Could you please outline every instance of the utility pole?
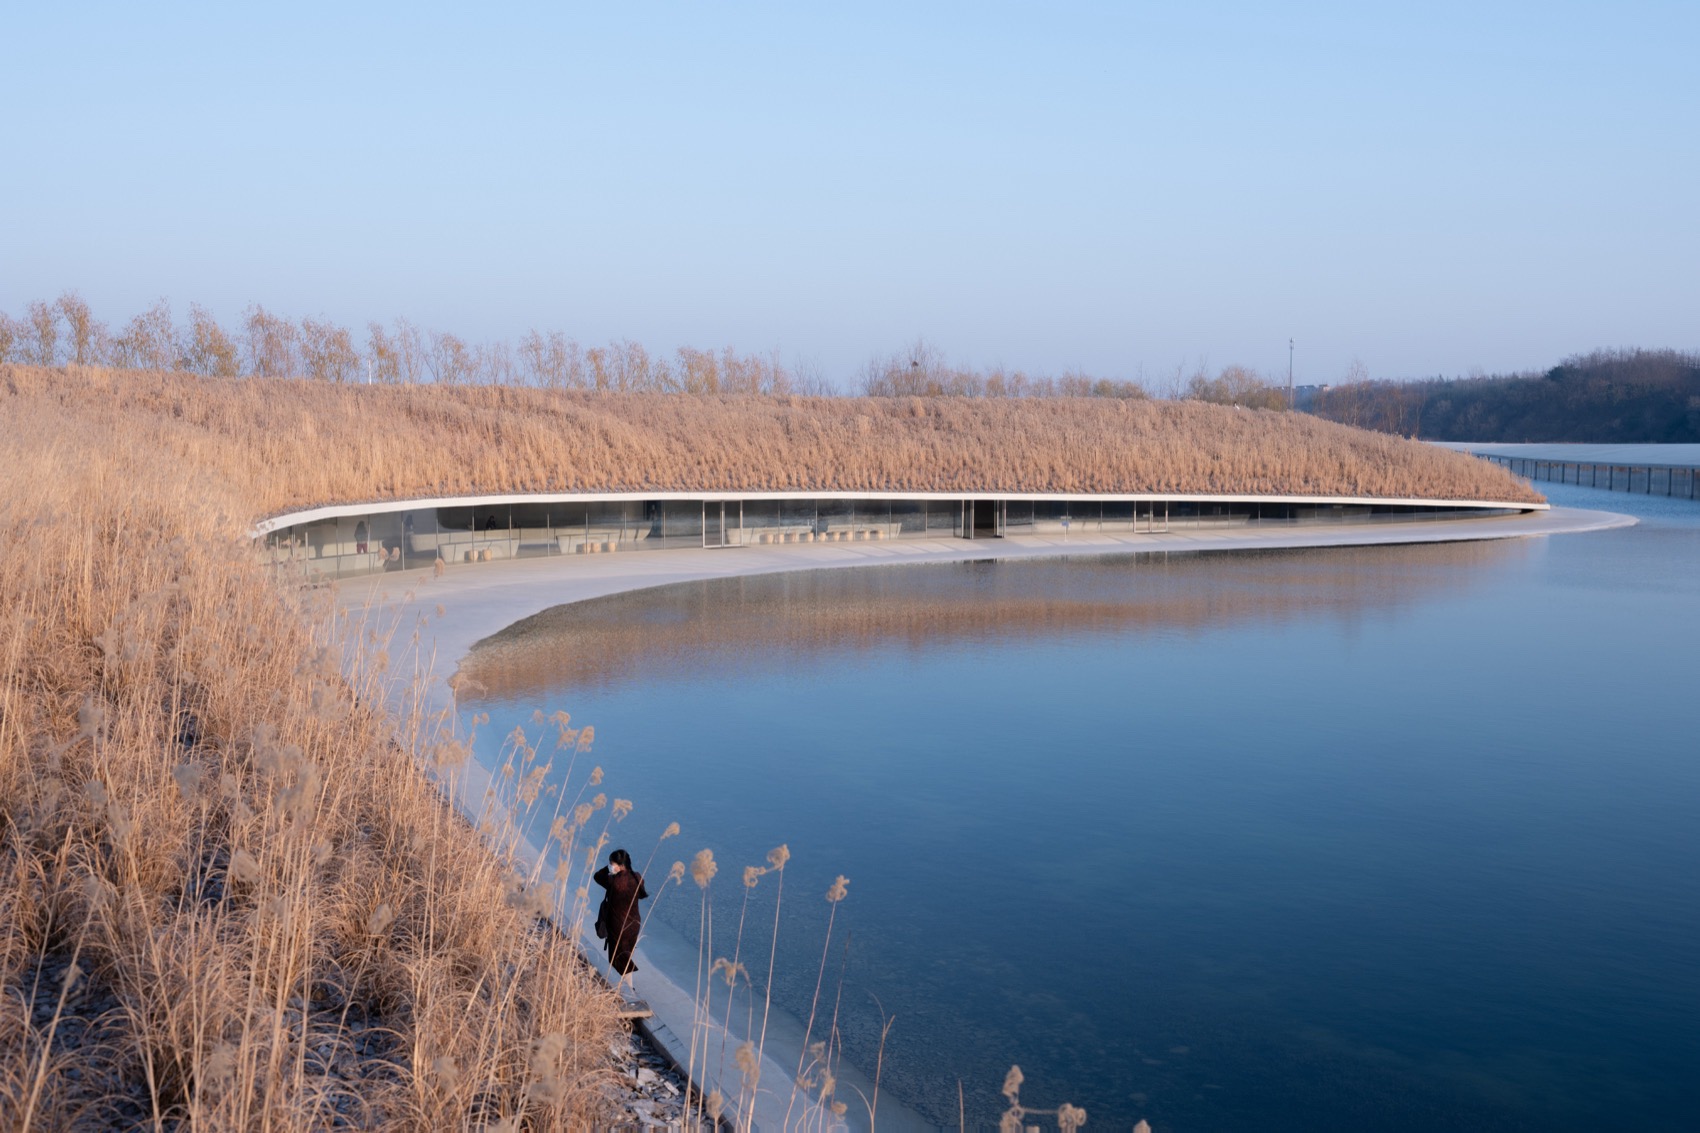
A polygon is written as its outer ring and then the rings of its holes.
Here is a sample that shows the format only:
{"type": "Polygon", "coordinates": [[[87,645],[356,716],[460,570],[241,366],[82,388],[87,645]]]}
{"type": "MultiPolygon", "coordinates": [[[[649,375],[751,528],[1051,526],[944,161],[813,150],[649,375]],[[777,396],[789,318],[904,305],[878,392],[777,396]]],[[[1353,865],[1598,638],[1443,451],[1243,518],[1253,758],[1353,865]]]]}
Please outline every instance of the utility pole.
{"type": "Polygon", "coordinates": [[[1290,336],[1289,343],[1289,366],[1288,381],[1289,411],[1293,410],[1295,404],[1294,397],[1293,374],[1293,357],[1294,341],[1290,336]]]}

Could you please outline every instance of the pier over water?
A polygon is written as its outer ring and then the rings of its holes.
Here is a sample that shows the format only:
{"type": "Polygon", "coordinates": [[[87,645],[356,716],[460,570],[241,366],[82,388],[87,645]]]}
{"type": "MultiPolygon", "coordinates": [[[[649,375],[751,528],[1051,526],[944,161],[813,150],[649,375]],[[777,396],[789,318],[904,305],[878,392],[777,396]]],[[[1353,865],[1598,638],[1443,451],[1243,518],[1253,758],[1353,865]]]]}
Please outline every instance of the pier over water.
{"type": "Polygon", "coordinates": [[[1440,442],[1442,446],[1477,455],[1530,480],[1556,482],[1630,493],[1699,499],[1700,444],[1484,444],[1468,442],[1440,442]]]}

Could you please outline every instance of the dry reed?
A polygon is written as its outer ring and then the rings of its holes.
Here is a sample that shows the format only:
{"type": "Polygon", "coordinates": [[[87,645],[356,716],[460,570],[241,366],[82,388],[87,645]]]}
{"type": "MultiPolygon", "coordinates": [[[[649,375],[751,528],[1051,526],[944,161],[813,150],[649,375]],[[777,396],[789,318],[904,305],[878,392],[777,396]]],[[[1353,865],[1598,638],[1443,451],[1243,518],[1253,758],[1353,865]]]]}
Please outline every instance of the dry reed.
{"type": "Polygon", "coordinates": [[[613,1000],[512,891],[512,862],[480,841],[440,795],[421,766],[430,720],[389,714],[385,654],[342,652],[346,632],[322,592],[282,592],[249,555],[244,530],[262,505],[249,493],[257,478],[226,475],[245,456],[231,438],[168,427],[123,397],[98,405],[99,377],[12,373],[0,398],[0,1013],[0,1126],[23,1130],[189,1123],[203,1129],[308,1129],[338,1124],[420,1129],[523,1122],[532,1127],[585,1127],[609,1113],[610,1043],[619,1033],[613,1000]]]}
{"type": "Polygon", "coordinates": [[[1505,470],[1461,454],[1299,415],[1199,403],[1083,399],[827,398],[596,393],[511,387],[359,386],[306,381],[205,378],[173,373],[0,366],[0,396],[40,398],[75,413],[147,436],[161,456],[230,487],[255,516],[321,504],[498,492],[758,490],[1265,493],[1539,501],[1539,496],[1505,470]]]}

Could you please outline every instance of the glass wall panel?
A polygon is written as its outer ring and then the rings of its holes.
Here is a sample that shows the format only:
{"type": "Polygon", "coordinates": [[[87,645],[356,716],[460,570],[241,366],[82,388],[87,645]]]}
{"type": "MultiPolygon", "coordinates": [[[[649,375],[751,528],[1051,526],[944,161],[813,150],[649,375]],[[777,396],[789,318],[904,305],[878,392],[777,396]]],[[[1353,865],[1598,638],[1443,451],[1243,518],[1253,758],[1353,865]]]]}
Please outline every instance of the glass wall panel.
{"type": "Polygon", "coordinates": [[[612,501],[593,501],[587,504],[587,520],[592,526],[609,527],[635,527],[646,522],[647,517],[653,516],[655,504],[647,501],[616,500],[612,501]]]}
{"type": "MultiPolygon", "coordinates": [[[[661,546],[701,546],[703,542],[703,511],[705,504],[701,501],[686,500],[682,501],[665,501],[660,503],[660,528],[661,546]]],[[[719,503],[715,502],[712,506],[718,511],[719,503]]]]}
{"type": "Polygon", "coordinates": [[[742,503],[743,542],[747,544],[770,544],[781,527],[781,502],[776,500],[747,500],[742,503]]]}
{"type": "Polygon", "coordinates": [[[870,500],[852,501],[852,538],[877,540],[891,538],[893,534],[890,515],[890,505],[887,500],[870,500]]]}
{"type": "MultiPolygon", "coordinates": [[[[434,519],[438,530],[443,531],[452,531],[471,532],[474,527],[474,509],[470,507],[441,507],[430,512],[434,519]]],[[[414,515],[416,528],[420,517],[427,513],[403,513],[414,515]]]]}
{"type": "Polygon", "coordinates": [[[303,538],[309,548],[318,539],[318,558],[312,566],[327,577],[340,577],[345,574],[369,572],[376,569],[382,561],[375,549],[377,545],[370,522],[363,516],[349,516],[304,528],[303,538]]]}
{"type": "Polygon", "coordinates": [[[510,508],[506,505],[481,505],[474,507],[448,507],[424,511],[402,513],[401,543],[403,568],[431,564],[440,556],[446,563],[477,562],[512,557],[517,551],[517,541],[511,526],[510,508]]]}
{"type": "Polygon", "coordinates": [[[550,526],[549,507],[541,504],[516,504],[509,507],[509,519],[513,528],[519,531],[547,533],[550,526]]]}
{"type": "Polygon", "coordinates": [[[1070,501],[1052,500],[1040,500],[1033,503],[1032,531],[1036,534],[1061,534],[1064,530],[1063,520],[1067,518],[1073,521],[1070,501]]]}
{"type": "Polygon", "coordinates": [[[551,527],[559,531],[575,528],[581,528],[586,524],[588,513],[587,505],[580,503],[553,503],[548,506],[548,521],[551,527]]]}
{"type": "Polygon", "coordinates": [[[816,538],[831,541],[846,541],[851,537],[852,519],[851,501],[826,499],[814,501],[816,516],[814,531],[816,538]]]}
{"type": "Polygon", "coordinates": [[[312,559],[322,558],[329,554],[335,554],[335,521],[325,521],[304,525],[301,529],[302,540],[305,557],[312,559]]]}
{"type": "Polygon", "coordinates": [[[895,535],[899,537],[925,536],[927,530],[925,501],[917,500],[897,500],[890,503],[890,513],[895,535]]]}
{"type": "Polygon", "coordinates": [[[487,505],[474,508],[475,530],[482,535],[492,535],[498,532],[505,532],[511,528],[511,509],[506,505],[487,505]]]}
{"type": "Polygon", "coordinates": [[[1197,505],[1199,524],[1206,526],[1243,526],[1251,521],[1255,505],[1243,503],[1204,503],[1197,505]]]}
{"type": "Polygon", "coordinates": [[[583,534],[573,537],[572,553],[605,553],[634,549],[640,540],[648,538],[660,519],[657,504],[649,501],[595,501],[588,503],[583,534]]]}
{"type": "Polygon", "coordinates": [[[936,537],[948,534],[954,536],[961,536],[964,517],[963,504],[961,500],[929,500],[926,505],[927,509],[927,526],[929,535],[936,537]]]}
{"type": "Polygon", "coordinates": [[[780,521],[778,534],[788,538],[793,538],[805,533],[818,533],[820,526],[819,501],[812,499],[791,499],[781,501],[780,521]]]}
{"type": "Polygon", "coordinates": [[[587,539],[588,513],[587,505],[581,504],[552,504],[548,506],[547,521],[556,553],[573,553],[587,539]]]}
{"type": "Polygon", "coordinates": [[[743,524],[745,528],[754,531],[774,528],[780,526],[780,502],[775,500],[745,500],[743,504],[743,524]]]}

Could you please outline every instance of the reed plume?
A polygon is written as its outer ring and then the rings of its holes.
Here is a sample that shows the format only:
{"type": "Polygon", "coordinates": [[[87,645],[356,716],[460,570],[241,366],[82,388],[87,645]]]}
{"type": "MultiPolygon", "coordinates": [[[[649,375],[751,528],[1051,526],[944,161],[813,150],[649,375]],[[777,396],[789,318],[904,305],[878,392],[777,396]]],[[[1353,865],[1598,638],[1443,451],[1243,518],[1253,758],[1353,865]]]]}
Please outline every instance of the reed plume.
{"type": "Polygon", "coordinates": [[[826,898],[831,907],[823,944],[822,956],[817,970],[817,981],[812,998],[810,1011],[804,1034],[803,1050],[800,1054],[787,1109],[786,1121],[788,1122],[797,1097],[798,1089],[804,1079],[804,1068],[811,1049],[809,1043],[817,1013],[821,989],[831,942],[833,927],[838,907],[847,894],[849,879],[839,874],[827,891],[826,898]]]}
{"type": "MultiPolygon", "coordinates": [[[[267,505],[219,469],[221,447],[263,468],[270,456],[223,427],[207,401],[182,410],[197,432],[153,431],[150,421],[177,416],[168,403],[149,410],[96,374],[52,374],[36,385],[0,367],[0,1113],[7,1128],[178,1126],[208,1130],[459,1127],[516,1117],[532,1127],[597,1125],[609,1118],[610,1040],[620,1029],[611,1002],[534,916],[548,894],[513,867],[514,834],[493,824],[488,843],[442,794],[467,762],[466,746],[426,710],[412,622],[382,611],[340,610],[326,590],[284,587],[248,552],[246,530],[267,505]],[[535,1073],[533,1045],[544,1035],[563,1035],[548,1076],[535,1073]]],[[[513,790],[528,792],[541,766],[533,744],[515,740],[513,790]]]]}

